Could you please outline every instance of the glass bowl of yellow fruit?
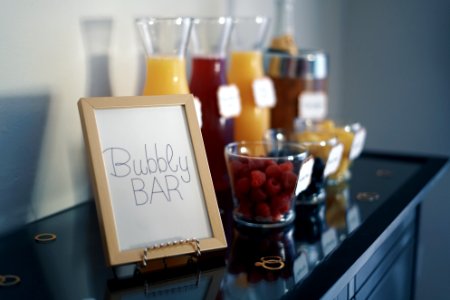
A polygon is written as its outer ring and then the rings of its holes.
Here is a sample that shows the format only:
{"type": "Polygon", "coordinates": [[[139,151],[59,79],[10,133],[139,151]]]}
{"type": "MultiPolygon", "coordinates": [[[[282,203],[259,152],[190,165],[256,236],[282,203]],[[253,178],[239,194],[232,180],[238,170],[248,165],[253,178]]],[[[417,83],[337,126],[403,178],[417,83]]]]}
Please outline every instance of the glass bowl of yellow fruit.
{"type": "Polygon", "coordinates": [[[359,157],[364,147],[366,135],[366,129],[358,122],[338,123],[330,119],[327,119],[322,121],[317,121],[297,120],[296,123],[297,131],[296,135],[316,136],[319,138],[325,137],[332,138],[336,138],[343,146],[343,150],[342,157],[336,170],[327,177],[327,183],[332,184],[336,184],[350,178],[351,174],[349,169],[353,160],[359,157]]]}
{"type": "Polygon", "coordinates": [[[307,149],[310,154],[314,157],[314,165],[310,184],[306,190],[301,193],[297,198],[297,203],[308,203],[322,198],[323,190],[327,178],[337,170],[340,164],[343,152],[343,145],[334,135],[326,133],[318,133],[310,131],[295,132],[292,137],[292,140],[298,143],[307,149]]]}

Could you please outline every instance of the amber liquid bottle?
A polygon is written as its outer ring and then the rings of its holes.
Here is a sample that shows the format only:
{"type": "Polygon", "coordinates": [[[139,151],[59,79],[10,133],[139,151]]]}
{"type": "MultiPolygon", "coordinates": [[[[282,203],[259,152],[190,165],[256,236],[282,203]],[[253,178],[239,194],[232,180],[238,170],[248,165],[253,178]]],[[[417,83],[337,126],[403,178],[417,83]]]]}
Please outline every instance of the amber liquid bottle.
{"type": "Polygon", "coordinates": [[[293,0],[275,0],[275,11],[276,13],[274,31],[274,35],[271,41],[268,51],[271,55],[269,55],[269,66],[268,73],[274,84],[277,100],[277,105],[271,111],[271,128],[283,129],[286,134],[290,135],[293,130],[293,121],[297,115],[298,111],[297,104],[297,98],[302,88],[302,83],[299,78],[284,76],[284,70],[288,69],[293,57],[297,55],[298,50],[294,35],[294,13],[293,0]]]}
{"type": "Polygon", "coordinates": [[[277,102],[276,106],[271,110],[271,128],[282,129],[289,137],[294,131],[294,123],[297,117],[309,119],[322,119],[327,112],[327,71],[328,59],[326,54],[320,50],[310,50],[300,49],[295,40],[294,24],[295,20],[294,0],[275,0],[275,6],[276,14],[274,34],[269,48],[266,55],[266,73],[272,80],[274,84],[276,94],[277,102]]]}

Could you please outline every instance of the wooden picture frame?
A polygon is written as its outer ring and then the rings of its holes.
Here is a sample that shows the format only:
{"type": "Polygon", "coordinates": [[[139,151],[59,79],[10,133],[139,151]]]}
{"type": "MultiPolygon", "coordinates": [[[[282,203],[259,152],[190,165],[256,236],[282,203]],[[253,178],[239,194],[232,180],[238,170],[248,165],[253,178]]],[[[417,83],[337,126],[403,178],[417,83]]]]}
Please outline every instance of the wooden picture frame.
{"type": "Polygon", "coordinates": [[[106,253],[107,265],[114,266],[143,261],[144,253],[146,260],[158,259],[166,257],[223,249],[227,245],[213,186],[201,133],[197,119],[192,95],[166,95],[164,96],[144,96],[83,98],[78,101],[78,105],[85,142],[90,163],[91,176],[97,211],[106,253]]]}

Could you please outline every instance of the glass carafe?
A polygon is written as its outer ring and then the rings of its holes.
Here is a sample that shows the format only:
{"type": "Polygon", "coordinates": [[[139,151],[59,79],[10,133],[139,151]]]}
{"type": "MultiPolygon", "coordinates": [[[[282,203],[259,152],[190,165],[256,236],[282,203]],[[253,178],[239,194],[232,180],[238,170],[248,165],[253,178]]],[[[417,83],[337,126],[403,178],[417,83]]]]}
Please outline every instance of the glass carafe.
{"type": "Polygon", "coordinates": [[[235,120],[234,140],[238,141],[242,140],[253,141],[262,140],[265,133],[270,128],[270,108],[258,105],[256,101],[254,85],[256,80],[262,79],[264,76],[262,51],[266,37],[269,25],[269,19],[264,17],[249,17],[245,18],[235,18],[232,43],[232,48],[228,73],[228,78],[229,82],[237,85],[239,89],[242,105],[242,109],[241,113],[235,120]]]}
{"type": "Polygon", "coordinates": [[[179,17],[177,18],[141,18],[136,20],[136,24],[143,42],[147,58],[147,63],[146,80],[144,86],[143,95],[188,94],[189,90],[186,72],[186,62],[185,55],[190,36],[193,20],[190,18],[179,17]]]}
{"type": "MultiPolygon", "coordinates": [[[[190,90],[193,95],[198,98],[201,104],[202,116],[202,133],[210,169],[219,205],[222,208],[226,208],[228,204],[231,208],[231,196],[226,166],[223,153],[226,144],[232,142],[233,138],[233,119],[229,112],[224,111],[224,107],[229,108],[230,104],[223,104],[224,101],[231,102],[228,100],[234,101],[228,97],[223,98],[219,92],[231,88],[227,86],[226,73],[226,54],[233,23],[231,18],[226,17],[212,18],[195,18],[190,41],[192,59],[190,85],[190,90]]],[[[241,103],[231,103],[232,106],[241,103]]]]}

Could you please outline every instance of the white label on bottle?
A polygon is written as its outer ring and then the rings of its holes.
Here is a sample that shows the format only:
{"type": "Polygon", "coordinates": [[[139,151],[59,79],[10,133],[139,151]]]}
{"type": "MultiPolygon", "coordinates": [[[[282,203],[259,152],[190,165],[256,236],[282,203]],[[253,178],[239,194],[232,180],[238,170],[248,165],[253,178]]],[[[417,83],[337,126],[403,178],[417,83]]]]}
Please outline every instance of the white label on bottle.
{"type": "Polygon", "coordinates": [[[350,152],[350,156],[349,156],[351,160],[356,159],[361,153],[364,147],[366,136],[366,132],[365,128],[362,128],[356,132],[353,141],[352,146],[350,152]]]}
{"type": "Polygon", "coordinates": [[[229,85],[224,85],[220,86],[217,92],[219,112],[222,117],[226,118],[230,118],[235,117],[240,115],[241,111],[241,101],[239,91],[236,85],[233,84],[229,85]]]}
{"type": "Polygon", "coordinates": [[[324,176],[327,177],[328,175],[332,174],[337,171],[338,168],[342,158],[343,152],[343,146],[342,144],[338,144],[332,148],[329,154],[329,156],[324,169],[324,176]]]}
{"type": "Polygon", "coordinates": [[[306,189],[309,185],[311,181],[311,179],[313,168],[314,160],[312,157],[308,157],[303,163],[300,170],[298,178],[298,180],[295,193],[296,196],[306,189]]]}
{"type": "Polygon", "coordinates": [[[325,119],[327,115],[328,107],[327,95],[323,92],[304,92],[299,95],[298,102],[298,106],[299,110],[298,115],[302,118],[307,119],[320,120],[325,119]]]}
{"type": "Polygon", "coordinates": [[[353,206],[348,210],[346,218],[347,218],[347,227],[348,233],[350,233],[356,229],[360,224],[360,216],[359,211],[357,206],[353,206]]]}
{"type": "Polygon", "coordinates": [[[295,259],[293,268],[294,272],[294,278],[296,284],[308,274],[308,265],[306,256],[304,252],[301,252],[300,256],[295,259]]]}
{"type": "Polygon", "coordinates": [[[196,112],[199,125],[200,128],[202,128],[202,118],[201,103],[198,97],[192,97],[194,98],[194,102],[195,110],[196,112]]]}
{"type": "Polygon", "coordinates": [[[334,228],[330,228],[322,234],[321,240],[322,248],[324,256],[326,256],[334,250],[337,246],[338,245],[337,234],[336,230],[334,228]]]}
{"type": "Polygon", "coordinates": [[[276,99],[274,87],[273,83],[271,79],[267,77],[264,77],[259,79],[254,80],[252,85],[255,102],[256,106],[261,108],[274,107],[276,103],[276,99]]]}

